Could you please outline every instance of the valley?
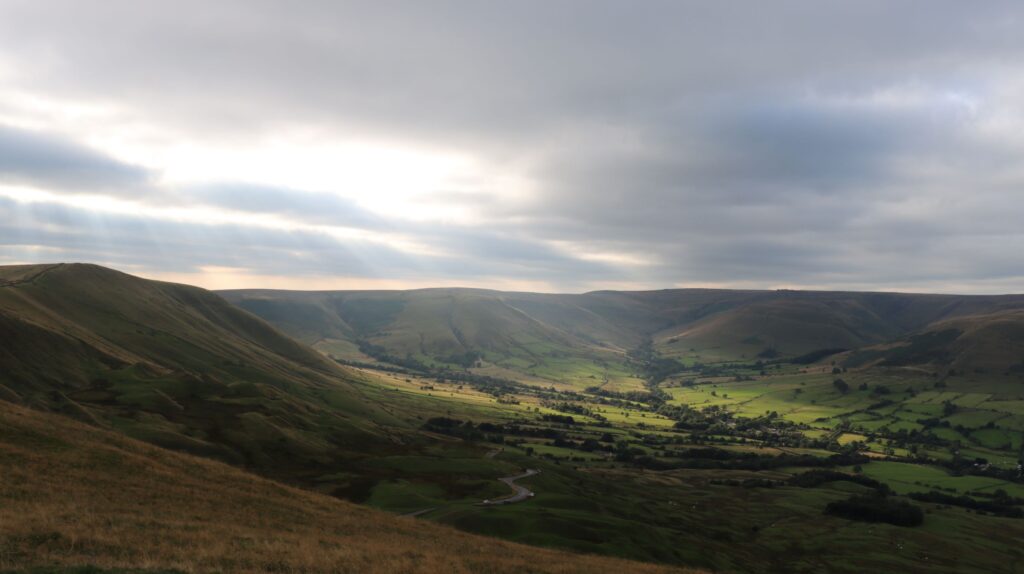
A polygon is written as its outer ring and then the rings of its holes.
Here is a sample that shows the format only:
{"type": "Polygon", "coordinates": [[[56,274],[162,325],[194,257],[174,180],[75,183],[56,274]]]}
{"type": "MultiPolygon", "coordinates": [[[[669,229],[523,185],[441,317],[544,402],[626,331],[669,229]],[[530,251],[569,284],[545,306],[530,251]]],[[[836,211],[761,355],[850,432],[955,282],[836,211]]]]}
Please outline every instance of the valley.
{"type": "MultiPolygon", "coordinates": [[[[369,488],[358,500],[396,512],[433,507],[419,517],[530,543],[604,553],[620,544],[623,555],[731,571],[861,571],[870,570],[999,572],[1014,551],[1010,540],[1024,532],[1020,519],[1024,490],[1019,468],[1024,427],[1021,337],[1014,334],[1021,299],[883,294],[696,293],[697,304],[686,293],[598,294],[585,317],[588,326],[600,321],[605,338],[576,339],[579,296],[495,295],[523,314],[533,298],[572,299],[573,312],[550,301],[509,325],[479,300],[481,293],[300,294],[302,305],[353,297],[408,298],[418,310],[420,296],[450,316],[438,328],[429,312],[421,325],[406,317],[403,304],[386,304],[383,315],[362,318],[373,330],[336,331],[349,338],[327,342],[311,327],[305,336],[323,353],[372,377],[393,413],[428,432],[472,443],[502,445],[498,458],[521,468],[542,468],[546,474],[529,479],[536,498],[491,518],[473,506],[493,494],[487,483],[461,497],[418,472],[418,461],[369,488]],[[924,508],[923,526],[915,528],[821,516],[828,504],[878,490],[924,508]],[[501,348],[489,340],[452,333],[482,333],[481,325],[505,334],[529,324],[532,333],[501,348]],[[1002,325],[998,354],[980,351],[992,346],[978,335],[991,323],[1002,325]],[[636,299],[645,301],[647,315],[633,313],[636,299]],[[736,299],[757,301],[741,314],[736,299]],[[824,472],[834,473],[829,480],[803,479],[824,472]],[[651,300],[666,307],[656,319],[651,300]],[[962,325],[953,337],[945,324],[962,325]],[[935,338],[933,324],[947,334],[935,338]]],[[[226,297],[253,311],[293,304],[293,293],[229,292],[226,297]]],[[[468,460],[456,459],[449,468],[465,475],[468,460]]]]}
{"type": "MultiPolygon", "coordinates": [[[[57,444],[78,428],[97,441],[144,440],[148,454],[220,469],[240,477],[190,488],[231,490],[234,479],[285,489],[387,525],[391,520],[575,554],[580,569],[598,556],[672,567],[736,572],[1011,572],[1024,530],[1024,480],[1019,469],[1024,438],[1024,369],[1020,369],[1021,298],[803,292],[695,291],[553,295],[457,290],[394,292],[211,292],[186,286],[148,281],[96,266],[68,265],[0,268],[0,384],[11,420],[34,421],[31,433],[10,422],[4,428],[9,462],[22,465],[31,444],[57,444]]],[[[5,534],[4,568],[88,562],[111,568],[140,564],[132,554],[90,546],[91,559],[63,541],[81,535],[15,520],[5,534]]],[[[224,561],[230,546],[219,546],[195,563],[157,545],[153,567],[186,571],[245,567],[224,561]]],[[[72,466],[119,481],[118,464],[67,462],[59,447],[31,464],[72,466]]],[[[29,493],[27,479],[8,475],[5,503],[49,497],[47,482],[29,493]]],[[[314,559],[291,557],[283,571],[316,571],[314,559]]],[[[426,572],[474,567],[424,558],[426,572]]],[[[337,556],[337,571],[360,570],[358,558],[337,556]]],[[[532,571],[513,559],[506,571],[532,571]]]]}

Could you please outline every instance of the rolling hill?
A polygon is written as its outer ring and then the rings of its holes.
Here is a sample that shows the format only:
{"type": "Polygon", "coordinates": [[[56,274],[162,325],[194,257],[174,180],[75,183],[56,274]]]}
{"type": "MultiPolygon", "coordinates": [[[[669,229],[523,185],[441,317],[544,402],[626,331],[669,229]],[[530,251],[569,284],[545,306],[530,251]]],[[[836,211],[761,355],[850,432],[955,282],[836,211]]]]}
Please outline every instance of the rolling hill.
{"type": "Polygon", "coordinates": [[[431,289],[406,291],[311,292],[247,290],[221,292],[226,299],[262,317],[324,353],[343,359],[365,360],[383,354],[457,366],[466,355],[516,372],[554,380],[572,378],[581,361],[623,363],[627,351],[650,339],[661,354],[670,357],[701,355],[727,361],[762,356],[795,357],[821,349],[854,349],[889,343],[949,320],[1024,309],[1024,296],[978,296],[806,291],[745,291],[690,289],[637,292],[600,291],[582,294],[540,294],[461,289],[431,289]],[[553,364],[563,368],[543,369],[553,364]]]}
{"type": "Polygon", "coordinates": [[[689,572],[685,570],[530,547],[460,532],[451,528],[396,516],[266,480],[221,463],[165,450],[69,419],[0,402],[0,524],[0,570],[43,572],[424,572],[510,572],[689,572]]]}
{"type": "Polygon", "coordinates": [[[846,364],[861,367],[866,366],[927,368],[939,373],[1005,374],[1024,373],[1024,310],[1015,309],[1004,311],[959,317],[936,322],[921,331],[888,344],[860,349],[849,354],[845,359],[846,364]]]}
{"type": "Polygon", "coordinates": [[[402,292],[317,292],[235,291],[220,292],[231,302],[270,321],[290,335],[332,357],[357,362],[373,362],[378,359],[419,362],[435,366],[480,367],[479,372],[502,376],[511,373],[543,379],[593,365],[621,361],[627,350],[644,340],[637,332],[618,325],[583,305],[574,297],[556,298],[547,295],[466,289],[425,289],[402,292]]]}
{"type": "Polygon", "coordinates": [[[290,468],[310,469],[360,455],[373,445],[390,445],[400,436],[393,430],[402,426],[361,393],[359,376],[277,331],[263,320],[233,306],[214,294],[195,287],[145,280],[97,266],[76,264],[0,267],[0,394],[3,398],[45,410],[53,410],[160,445],[272,472],[290,468]]]}

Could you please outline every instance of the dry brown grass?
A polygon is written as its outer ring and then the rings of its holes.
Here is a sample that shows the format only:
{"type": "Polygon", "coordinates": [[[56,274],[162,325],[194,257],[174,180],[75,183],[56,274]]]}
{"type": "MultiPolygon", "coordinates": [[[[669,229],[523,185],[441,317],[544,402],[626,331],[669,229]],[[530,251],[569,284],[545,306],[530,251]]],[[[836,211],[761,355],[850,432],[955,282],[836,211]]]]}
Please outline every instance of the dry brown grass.
{"type": "Polygon", "coordinates": [[[90,564],[106,568],[176,569],[186,572],[410,572],[441,573],[526,572],[667,572],[665,567],[535,548],[468,534],[439,525],[396,516],[272,482],[216,462],[171,452],[53,415],[29,410],[0,401],[0,570],[41,566],[90,564]]]}

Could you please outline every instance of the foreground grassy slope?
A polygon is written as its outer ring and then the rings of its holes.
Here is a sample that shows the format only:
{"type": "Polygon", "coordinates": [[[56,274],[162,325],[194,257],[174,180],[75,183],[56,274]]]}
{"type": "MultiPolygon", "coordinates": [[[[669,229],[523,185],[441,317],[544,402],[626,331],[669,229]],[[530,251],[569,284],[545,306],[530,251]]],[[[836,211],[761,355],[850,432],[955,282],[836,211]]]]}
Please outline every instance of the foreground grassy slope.
{"type": "Polygon", "coordinates": [[[0,400],[0,524],[0,569],[83,566],[190,572],[540,572],[667,572],[671,569],[637,563],[533,548],[462,533],[442,526],[402,518],[268,481],[216,462],[168,451],[54,415],[32,411],[0,400]]]}
{"type": "Polygon", "coordinates": [[[42,409],[57,411],[91,423],[106,426],[157,444],[261,469],[306,468],[328,465],[341,458],[356,456],[377,444],[394,443],[391,427],[401,425],[361,393],[357,376],[309,348],[285,336],[264,321],[227,303],[217,295],[194,287],[145,280],[93,265],[57,265],[0,267],[0,393],[2,397],[42,409]]]}

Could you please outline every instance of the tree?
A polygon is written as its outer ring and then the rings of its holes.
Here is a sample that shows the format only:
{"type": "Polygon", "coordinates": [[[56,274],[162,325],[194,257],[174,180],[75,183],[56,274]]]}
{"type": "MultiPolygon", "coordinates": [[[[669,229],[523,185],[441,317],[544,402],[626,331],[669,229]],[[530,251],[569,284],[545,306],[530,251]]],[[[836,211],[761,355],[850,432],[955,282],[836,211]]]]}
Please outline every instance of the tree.
{"type": "Polygon", "coordinates": [[[833,386],[842,394],[846,394],[849,390],[849,386],[842,378],[838,378],[833,381],[833,386]]]}
{"type": "Polygon", "coordinates": [[[869,522],[884,522],[898,526],[911,527],[921,525],[924,520],[924,514],[921,508],[904,501],[890,499],[885,496],[859,496],[855,495],[846,500],[835,501],[828,504],[825,509],[825,513],[848,519],[869,522]]]}

